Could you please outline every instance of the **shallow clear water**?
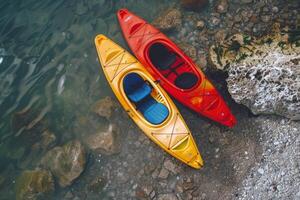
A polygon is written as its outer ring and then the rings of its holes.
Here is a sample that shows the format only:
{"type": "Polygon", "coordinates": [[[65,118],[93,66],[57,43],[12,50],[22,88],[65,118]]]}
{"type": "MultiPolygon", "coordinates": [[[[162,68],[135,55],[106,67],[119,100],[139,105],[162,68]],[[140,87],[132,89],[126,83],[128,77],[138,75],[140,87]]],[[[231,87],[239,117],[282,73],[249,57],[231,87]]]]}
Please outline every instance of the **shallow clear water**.
{"type": "MultiPolygon", "coordinates": [[[[76,119],[84,117],[89,113],[93,104],[100,98],[113,95],[100,69],[93,42],[94,36],[100,33],[105,34],[123,46],[126,47],[119,28],[115,14],[119,8],[126,7],[150,21],[161,11],[175,1],[159,0],[146,1],[136,0],[121,0],[117,1],[109,0],[80,0],[70,1],[58,0],[54,1],[50,0],[18,0],[12,1],[0,0],[0,130],[0,174],[5,180],[0,188],[1,194],[0,199],[13,199],[15,179],[23,169],[34,169],[40,154],[33,153],[32,145],[39,141],[41,133],[45,130],[49,130],[56,135],[56,144],[58,145],[75,138],[82,139],[89,128],[76,123],[76,119]]],[[[100,120],[100,124],[105,128],[105,122],[100,120]]],[[[123,123],[133,123],[129,121],[123,123]]]]}

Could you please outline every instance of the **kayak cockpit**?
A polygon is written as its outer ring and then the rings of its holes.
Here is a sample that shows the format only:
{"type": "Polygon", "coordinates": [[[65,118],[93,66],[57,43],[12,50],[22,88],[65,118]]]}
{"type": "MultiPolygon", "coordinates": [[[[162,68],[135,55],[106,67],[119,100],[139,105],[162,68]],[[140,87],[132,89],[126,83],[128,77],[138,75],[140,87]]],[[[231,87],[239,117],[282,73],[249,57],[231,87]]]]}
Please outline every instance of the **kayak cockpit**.
{"type": "Polygon", "coordinates": [[[169,115],[169,111],[166,105],[165,105],[157,100],[157,95],[152,95],[155,94],[154,87],[151,86],[149,82],[143,79],[139,74],[135,73],[129,73],[124,77],[123,84],[124,91],[127,97],[130,101],[132,103],[133,103],[137,111],[141,113],[146,120],[150,123],[156,125],[163,123],[167,118],[169,115]]]}
{"type": "Polygon", "coordinates": [[[198,83],[199,79],[190,65],[179,55],[173,50],[164,44],[157,42],[150,45],[148,49],[148,56],[151,62],[154,66],[161,74],[163,76],[176,86],[181,89],[190,89],[194,87],[198,83]]]}

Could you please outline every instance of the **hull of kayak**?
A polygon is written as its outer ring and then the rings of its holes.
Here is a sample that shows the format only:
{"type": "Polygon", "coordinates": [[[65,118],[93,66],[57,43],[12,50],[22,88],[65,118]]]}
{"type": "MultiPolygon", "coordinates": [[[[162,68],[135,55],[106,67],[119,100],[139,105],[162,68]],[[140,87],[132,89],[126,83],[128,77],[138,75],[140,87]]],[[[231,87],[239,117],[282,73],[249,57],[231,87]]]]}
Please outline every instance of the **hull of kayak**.
{"type": "Polygon", "coordinates": [[[203,167],[203,162],[200,154],[192,136],[182,117],[173,102],[163,89],[155,82],[153,78],[141,64],[130,54],[125,50],[103,35],[98,35],[95,39],[95,44],[100,62],[105,75],[112,89],[122,106],[133,120],[149,138],[163,149],[170,154],[188,165],[197,169],[203,167]],[[132,102],[126,93],[126,89],[124,85],[125,77],[128,77],[128,74],[137,74],[152,87],[151,97],[168,109],[168,115],[162,123],[158,124],[152,124],[148,121],[145,118],[139,111],[132,102]]]}
{"type": "MultiPolygon", "coordinates": [[[[186,55],[169,39],[165,35],[142,19],[125,9],[118,10],[117,16],[125,38],[129,46],[137,58],[147,69],[166,91],[177,100],[186,106],[200,114],[229,127],[233,127],[236,123],[236,119],[232,114],[225,102],[216,89],[206,77],[196,66],[192,60],[186,55]],[[168,74],[168,79],[154,64],[150,57],[151,49],[154,45],[158,45],[163,46],[176,55],[181,60],[177,62],[184,62],[183,66],[178,67],[176,74],[186,72],[193,75],[193,77],[197,81],[189,89],[182,89],[175,85],[168,74]]],[[[182,80],[187,82],[190,80],[182,80]]]]}

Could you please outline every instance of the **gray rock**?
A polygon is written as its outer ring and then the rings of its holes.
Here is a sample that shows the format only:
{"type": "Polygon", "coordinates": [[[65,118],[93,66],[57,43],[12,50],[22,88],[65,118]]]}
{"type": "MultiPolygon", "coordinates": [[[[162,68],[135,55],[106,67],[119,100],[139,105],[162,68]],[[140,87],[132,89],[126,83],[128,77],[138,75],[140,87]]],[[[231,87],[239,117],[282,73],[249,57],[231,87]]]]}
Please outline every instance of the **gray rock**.
{"type": "Polygon", "coordinates": [[[92,192],[95,193],[100,193],[103,189],[105,186],[107,182],[108,181],[104,178],[102,177],[98,177],[96,178],[88,185],[87,189],[92,192]]]}
{"type": "Polygon", "coordinates": [[[219,25],[221,21],[220,18],[214,16],[212,17],[211,17],[209,21],[211,26],[213,27],[219,25]]]}
{"type": "Polygon", "coordinates": [[[216,7],[216,11],[219,13],[226,13],[228,9],[228,0],[219,0],[216,7]]]}
{"type": "Polygon", "coordinates": [[[116,102],[110,97],[108,96],[102,99],[101,99],[94,104],[92,108],[93,112],[97,114],[102,117],[104,117],[108,119],[111,117],[114,110],[117,107],[116,102]]]}
{"type": "Polygon", "coordinates": [[[278,114],[295,120],[300,119],[300,66],[299,62],[300,58],[299,54],[286,55],[278,51],[270,51],[263,54],[252,57],[246,58],[244,63],[235,64],[231,65],[229,72],[229,76],[227,80],[229,92],[235,101],[243,104],[250,108],[253,113],[257,114],[261,113],[268,114],[278,114]]]}
{"type": "Polygon", "coordinates": [[[278,29],[278,25],[276,24],[273,31],[274,35],[269,35],[258,39],[245,35],[237,34],[220,44],[210,47],[210,60],[216,68],[223,70],[227,70],[229,75],[227,79],[228,89],[233,99],[237,102],[246,105],[255,114],[275,114],[284,116],[294,120],[300,120],[300,48],[297,44],[297,40],[292,43],[288,43],[292,40],[293,35],[282,34],[278,29]]]}
{"type": "Polygon", "coordinates": [[[84,169],[86,161],[85,151],[83,145],[79,141],[75,140],[68,143],[60,147],[56,147],[50,150],[43,158],[41,162],[42,166],[47,167],[58,180],[60,186],[65,187],[71,185],[74,180],[80,176],[84,169]]]}
{"type": "Polygon", "coordinates": [[[166,159],[163,164],[163,165],[165,168],[166,169],[171,172],[175,174],[177,174],[179,170],[178,171],[178,167],[171,161],[173,160],[167,159],[166,159]]]}
{"type": "Polygon", "coordinates": [[[201,30],[202,29],[205,27],[205,22],[203,20],[199,20],[198,22],[197,20],[196,27],[201,30]]]}
{"type": "Polygon", "coordinates": [[[54,181],[52,176],[50,172],[45,170],[36,170],[30,171],[32,170],[27,170],[23,172],[22,172],[21,176],[18,179],[16,185],[16,199],[19,200],[34,200],[39,198],[46,194],[48,194],[54,191],[54,181]]]}
{"type": "Polygon", "coordinates": [[[108,131],[104,131],[98,132],[89,136],[84,139],[85,143],[91,150],[98,151],[107,155],[111,155],[119,152],[120,150],[119,132],[115,125],[110,124],[107,130],[108,131]]]}
{"type": "Polygon", "coordinates": [[[261,18],[262,21],[266,23],[270,21],[271,20],[271,16],[269,15],[262,15],[261,18]]]}
{"type": "Polygon", "coordinates": [[[198,60],[197,59],[197,50],[194,46],[187,43],[182,42],[177,45],[184,51],[185,55],[186,54],[194,61],[198,60]]]}
{"type": "Polygon", "coordinates": [[[168,178],[169,172],[168,170],[163,167],[162,167],[158,175],[158,178],[164,179],[168,178]]]}
{"type": "Polygon", "coordinates": [[[153,25],[157,28],[163,31],[167,31],[176,29],[179,30],[182,25],[182,17],[181,13],[178,9],[172,8],[170,9],[169,9],[164,12],[153,21],[153,25]]]}

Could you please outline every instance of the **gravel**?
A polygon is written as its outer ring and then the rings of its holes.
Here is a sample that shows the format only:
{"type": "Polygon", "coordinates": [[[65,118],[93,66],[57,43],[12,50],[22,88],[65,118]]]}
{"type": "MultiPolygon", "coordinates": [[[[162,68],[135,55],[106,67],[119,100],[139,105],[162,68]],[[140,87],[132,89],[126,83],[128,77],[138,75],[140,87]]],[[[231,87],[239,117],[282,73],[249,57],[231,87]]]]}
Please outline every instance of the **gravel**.
{"type": "Polygon", "coordinates": [[[299,133],[300,127],[300,122],[293,122],[286,119],[272,117],[263,119],[261,118],[256,119],[261,121],[261,129],[262,127],[260,142],[263,147],[263,154],[262,161],[253,168],[247,178],[242,182],[242,186],[238,190],[238,195],[237,199],[300,199],[300,172],[299,168],[300,164],[300,137],[299,133]]]}

